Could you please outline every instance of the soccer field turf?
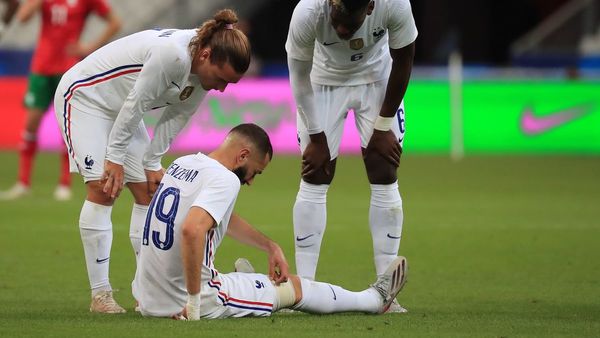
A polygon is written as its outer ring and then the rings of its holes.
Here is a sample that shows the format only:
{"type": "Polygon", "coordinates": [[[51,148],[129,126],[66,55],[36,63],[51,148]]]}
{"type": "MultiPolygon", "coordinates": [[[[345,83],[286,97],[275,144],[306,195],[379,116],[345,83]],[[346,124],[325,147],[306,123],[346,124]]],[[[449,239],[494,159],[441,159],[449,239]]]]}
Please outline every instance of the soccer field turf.
{"type": "MultiPolygon", "coordinates": [[[[400,253],[409,259],[408,283],[399,296],[400,303],[410,310],[407,314],[374,315],[346,314],[319,316],[300,314],[276,314],[269,318],[181,322],[165,319],[147,319],[134,312],[130,286],[134,271],[134,259],[128,238],[129,218],[132,200],[127,192],[118,202],[113,211],[114,236],[111,264],[111,280],[117,299],[129,312],[124,315],[101,315],[88,313],[89,293],[77,218],[83,199],[83,188],[79,176],[74,175],[75,197],[71,202],[56,202],[50,197],[58,174],[58,155],[42,154],[36,163],[33,195],[18,201],[0,201],[0,336],[87,337],[130,337],[235,336],[239,337],[300,336],[508,337],[600,336],[600,158],[589,157],[470,157],[456,164],[441,156],[405,156],[399,174],[405,217],[400,253]]],[[[322,248],[317,278],[355,290],[363,289],[374,280],[370,234],[367,221],[369,190],[361,160],[357,157],[342,157],[338,162],[337,174],[329,193],[328,225],[322,248]]],[[[293,267],[293,236],[291,213],[298,184],[299,158],[276,156],[273,162],[251,187],[243,187],[235,210],[265,233],[280,243],[293,267]]],[[[217,253],[216,267],[224,272],[231,271],[236,257],[248,257],[259,271],[266,271],[266,255],[227,239],[217,253]]],[[[17,155],[0,152],[1,170],[0,189],[9,188],[16,174],[17,155]]]]}

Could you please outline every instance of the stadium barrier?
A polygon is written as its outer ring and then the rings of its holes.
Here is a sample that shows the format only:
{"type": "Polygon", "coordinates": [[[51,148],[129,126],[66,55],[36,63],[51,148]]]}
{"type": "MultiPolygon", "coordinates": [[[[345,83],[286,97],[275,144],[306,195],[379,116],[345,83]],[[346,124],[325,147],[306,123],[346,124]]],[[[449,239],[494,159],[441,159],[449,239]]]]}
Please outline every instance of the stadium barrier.
{"type": "MultiPolygon", "coordinates": [[[[462,91],[462,137],[465,154],[485,153],[600,154],[600,82],[546,80],[542,81],[465,81],[462,91]]],[[[224,93],[210,92],[184,131],[177,137],[172,146],[171,151],[184,152],[215,149],[231,127],[243,122],[255,122],[269,131],[276,153],[299,153],[295,126],[296,122],[294,104],[287,78],[271,79],[244,79],[238,84],[230,85],[224,93]]],[[[417,153],[449,153],[451,140],[450,91],[447,81],[413,80],[406,95],[406,130],[405,151],[417,153]]],[[[0,128],[0,149],[17,149],[25,113],[21,103],[26,87],[26,78],[0,77],[0,95],[4,120],[0,128]]],[[[59,131],[52,112],[44,117],[39,136],[41,150],[55,150],[62,145],[59,131]]],[[[341,147],[342,153],[359,153],[359,138],[352,119],[347,119],[341,147]]],[[[144,119],[151,133],[157,121],[158,111],[147,115],[144,119]]]]}

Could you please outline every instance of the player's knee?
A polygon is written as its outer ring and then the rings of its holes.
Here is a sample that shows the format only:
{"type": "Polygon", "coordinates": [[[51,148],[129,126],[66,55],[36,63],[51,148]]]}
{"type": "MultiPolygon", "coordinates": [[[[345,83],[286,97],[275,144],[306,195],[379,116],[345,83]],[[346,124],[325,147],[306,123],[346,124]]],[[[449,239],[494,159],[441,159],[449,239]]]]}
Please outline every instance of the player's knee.
{"type": "Polygon", "coordinates": [[[95,180],[86,182],[86,199],[97,204],[108,206],[112,206],[114,204],[114,200],[111,199],[109,195],[103,192],[104,184],[99,180],[95,180]]]}
{"type": "Polygon", "coordinates": [[[302,180],[308,183],[314,184],[316,185],[325,184],[329,185],[332,181],[334,176],[334,172],[333,171],[328,174],[324,173],[326,172],[320,171],[322,172],[317,172],[310,175],[303,175],[302,180]]]}
{"type": "Polygon", "coordinates": [[[328,170],[320,170],[310,175],[304,175],[302,178],[305,182],[313,184],[330,184],[334,178],[336,166],[337,158],[335,158],[326,164],[328,170]]]}
{"type": "Polygon", "coordinates": [[[148,193],[147,183],[146,182],[136,183],[132,183],[131,182],[127,183],[127,185],[133,196],[136,204],[148,206],[151,202],[151,198],[149,194],[148,193]]]}
{"type": "Polygon", "coordinates": [[[277,300],[276,307],[275,311],[281,309],[285,308],[289,308],[301,301],[302,297],[301,285],[300,280],[298,276],[293,275],[289,277],[288,281],[279,285],[275,286],[277,300]]]}
{"type": "Polygon", "coordinates": [[[371,184],[393,184],[397,179],[397,167],[392,164],[384,158],[378,153],[373,150],[363,149],[363,159],[367,173],[368,179],[371,184]]]}

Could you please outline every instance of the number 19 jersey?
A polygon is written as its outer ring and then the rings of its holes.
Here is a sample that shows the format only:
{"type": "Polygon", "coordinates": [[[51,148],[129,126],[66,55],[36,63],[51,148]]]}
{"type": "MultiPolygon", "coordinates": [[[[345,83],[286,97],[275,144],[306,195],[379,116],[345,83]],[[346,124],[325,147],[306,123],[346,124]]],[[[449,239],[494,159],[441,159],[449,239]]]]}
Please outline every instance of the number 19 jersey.
{"type": "Polygon", "coordinates": [[[207,282],[219,275],[214,266],[215,253],[227,231],[228,225],[240,187],[240,181],[236,175],[215,160],[203,154],[199,153],[178,158],[169,166],[149,207],[142,237],[142,242],[135,279],[132,285],[133,295],[139,303],[142,314],[161,317],[168,317],[181,312],[186,303],[187,296],[181,250],[182,225],[191,207],[202,207],[212,216],[216,225],[207,233],[201,277],[203,282],[207,282]]]}

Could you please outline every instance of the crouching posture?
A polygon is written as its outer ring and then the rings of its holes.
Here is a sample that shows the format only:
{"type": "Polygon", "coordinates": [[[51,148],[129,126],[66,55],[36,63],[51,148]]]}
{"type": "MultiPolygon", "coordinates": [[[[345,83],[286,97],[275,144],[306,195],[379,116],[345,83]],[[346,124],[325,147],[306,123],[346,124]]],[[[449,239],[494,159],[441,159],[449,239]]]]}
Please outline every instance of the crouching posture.
{"type": "Polygon", "coordinates": [[[255,316],[267,316],[280,309],[287,308],[313,313],[355,312],[382,313],[388,308],[406,281],[406,259],[400,256],[390,264],[386,272],[368,289],[358,292],[352,292],[335,285],[308,280],[289,274],[287,261],[280,247],[232,211],[241,185],[252,185],[256,175],[261,173],[272,159],[272,146],[266,131],[253,124],[242,124],[232,129],[220,147],[208,155],[200,153],[177,158],[168,168],[151,202],[145,224],[136,275],[132,286],[134,295],[144,316],[165,317],[194,320],[201,318],[217,318],[255,316]],[[269,259],[269,274],[237,272],[224,274],[219,273],[214,265],[216,251],[225,235],[267,252],[269,259]]]}

